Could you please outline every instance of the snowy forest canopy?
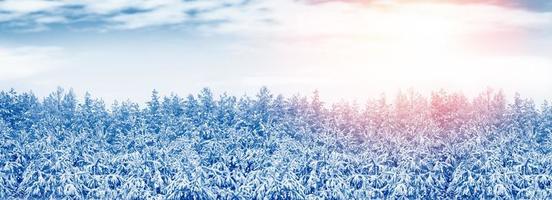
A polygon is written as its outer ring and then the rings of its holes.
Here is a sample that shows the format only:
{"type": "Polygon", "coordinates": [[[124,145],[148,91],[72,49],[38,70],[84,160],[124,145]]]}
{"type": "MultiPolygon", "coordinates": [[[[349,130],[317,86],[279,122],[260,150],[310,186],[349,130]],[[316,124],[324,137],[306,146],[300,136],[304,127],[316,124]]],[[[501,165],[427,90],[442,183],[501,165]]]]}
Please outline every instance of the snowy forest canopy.
{"type": "Polygon", "coordinates": [[[261,199],[503,199],[552,199],[552,145],[550,136],[552,131],[552,106],[546,102],[540,106],[517,95],[509,102],[501,92],[488,89],[471,100],[460,93],[450,93],[442,90],[425,97],[411,90],[398,94],[392,102],[383,97],[360,104],[343,102],[330,105],[322,103],[317,93],[306,97],[296,95],[289,98],[272,94],[264,87],[254,96],[237,97],[225,95],[215,97],[209,89],[204,89],[198,94],[182,98],[175,95],[161,96],[154,90],[150,101],[144,106],[128,101],[117,103],[108,108],[103,101],[86,94],[81,103],[74,93],[60,89],[41,100],[30,92],[19,93],[13,90],[0,92],[0,199],[261,199]]]}

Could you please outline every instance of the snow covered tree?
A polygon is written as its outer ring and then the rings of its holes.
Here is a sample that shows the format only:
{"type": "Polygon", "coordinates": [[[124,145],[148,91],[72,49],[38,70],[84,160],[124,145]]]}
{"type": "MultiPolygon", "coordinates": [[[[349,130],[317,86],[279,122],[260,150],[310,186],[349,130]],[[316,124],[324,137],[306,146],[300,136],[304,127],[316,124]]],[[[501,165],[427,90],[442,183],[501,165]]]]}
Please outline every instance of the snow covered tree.
{"type": "Polygon", "coordinates": [[[550,199],[552,195],[552,165],[550,136],[552,127],[552,106],[546,102],[538,108],[532,100],[516,95],[512,102],[508,102],[501,91],[487,90],[471,100],[460,93],[436,92],[428,99],[412,90],[398,94],[393,102],[382,96],[368,101],[363,110],[354,102],[323,103],[317,91],[312,97],[275,95],[263,86],[256,96],[235,97],[227,94],[215,98],[208,87],[183,99],[174,94],[162,97],[155,89],[148,103],[141,105],[130,101],[116,102],[108,109],[102,100],[85,93],[82,103],[74,92],[59,88],[41,101],[31,92],[19,93],[14,90],[0,91],[0,199],[469,199],[550,199]]]}

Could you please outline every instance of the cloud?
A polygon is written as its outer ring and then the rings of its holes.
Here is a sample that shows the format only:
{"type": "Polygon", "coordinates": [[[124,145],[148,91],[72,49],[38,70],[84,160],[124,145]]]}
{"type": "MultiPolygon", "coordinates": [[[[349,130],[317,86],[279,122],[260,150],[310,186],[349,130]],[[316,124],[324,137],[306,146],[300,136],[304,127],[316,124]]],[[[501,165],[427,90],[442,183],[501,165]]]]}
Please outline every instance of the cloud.
{"type": "Polygon", "coordinates": [[[0,80],[11,80],[29,77],[55,68],[61,66],[61,57],[62,49],[58,47],[38,47],[26,46],[28,47],[4,48],[0,47],[0,80]]]}
{"type": "Polygon", "coordinates": [[[233,32],[246,32],[250,31],[257,35],[262,34],[273,34],[278,33],[303,36],[340,35],[346,36],[371,34],[375,37],[391,33],[404,34],[404,31],[420,31],[427,26],[442,26],[455,28],[455,32],[468,32],[476,30],[483,30],[509,28],[532,28],[541,26],[552,25],[552,13],[538,13],[525,10],[485,4],[407,3],[380,3],[375,6],[365,6],[343,1],[332,1],[319,4],[298,3],[290,1],[272,1],[270,2],[255,3],[248,7],[238,10],[223,9],[204,14],[210,19],[223,18],[229,18],[232,22],[218,28],[222,31],[233,32]],[[261,16],[258,12],[263,10],[267,10],[261,16]],[[422,24],[422,27],[415,27],[422,24]]]}
{"type": "Polygon", "coordinates": [[[506,7],[517,8],[535,11],[552,11],[552,2],[548,0],[489,0],[303,0],[306,2],[313,4],[319,4],[331,2],[340,2],[361,4],[366,5],[388,4],[392,4],[425,3],[430,3],[453,4],[458,4],[462,5],[477,4],[492,5],[506,7]]]}
{"type": "Polygon", "coordinates": [[[86,27],[99,30],[110,29],[133,29],[158,26],[205,22],[200,15],[202,13],[224,8],[241,6],[247,4],[248,0],[195,0],[191,1],[173,0],[62,0],[58,1],[42,0],[6,0],[0,2],[0,24],[7,24],[13,29],[36,29],[37,26],[40,27],[59,24],[69,27],[74,24],[79,23],[93,22],[95,27],[86,27]]]}
{"type": "Polygon", "coordinates": [[[188,19],[188,16],[177,7],[163,6],[163,7],[155,9],[151,11],[145,12],[117,15],[109,20],[114,23],[114,28],[125,29],[134,29],[146,27],[150,26],[169,25],[182,23],[188,19]]]}
{"type": "Polygon", "coordinates": [[[192,26],[201,30],[227,32],[243,31],[264,34],[268,32],[288,32],[295,33],[300,29],[313,32],[323,29],[331,33],[348,31],[353,28],[358,31],[358,26],[389,26],[381,24],[387,23],[393,25],[395,18],[388,14],[394,12],[406,12],[416,18],[434,15],[445,20],[449,19],[486,26],[490,23],[521,26],[548,23],[552,21],[550,16],[552,12],[534,12],[534,7],[548,7],[552,6],[549,2],[537,1],[530,3],[523,1],[490,0],[448,1],[424,0],[411,1],[399,0],[304,0],[300,1],[286,0],[271,1],[253,0],[192,0],[188,1],[178,0],[52,0],[6,0],[0,2],[0,25],[5,24],[12,30],[46,30],[54,25],[62,25],[54,27],[83,27],[79,24],[86,24],[84,28],[93,30],[128,29],[167,26],[187,27],[192,26]],[[345,22],[342,26],[329,28],[325,25],[338,22],[345,22]]]}
{"type": "Polygon", "coordinates": [[[0,1],[0,6],[1,10],[14,13],[23,15],[24,14],[33,13],[31,12],[45,11],[50,10],[60,6],[63,5],[61,2],[54,1],[34,0],[7,0],[3,1],[0,1]]]}

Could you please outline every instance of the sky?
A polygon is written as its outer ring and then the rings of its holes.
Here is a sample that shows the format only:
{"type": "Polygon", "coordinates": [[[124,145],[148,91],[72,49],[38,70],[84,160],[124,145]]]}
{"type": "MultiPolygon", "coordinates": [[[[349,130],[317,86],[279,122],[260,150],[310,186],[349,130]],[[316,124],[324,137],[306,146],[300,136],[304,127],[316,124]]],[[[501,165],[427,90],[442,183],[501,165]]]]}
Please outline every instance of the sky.
{"type": "Polygon", "coordinates": [[[510,97],[517,92],[538,102],[552,99],[552,1],[543,0],[289,0],[32,0],[0,0],[0,90],[14,88],[21,91],[31,91],[40,96],[45,96],[59,87],[72,88],[79,96],[88,92],[109,102],[129,99],[139,102],[146,102],[154,88],[164,94],[176,93],[182,96],[197,92],[204,87],[209,87],[217,94],[224,92],[237,96],[254,94],[265,85],[275,93],[289,96],[298,93],[308,96],[317,89],[325,101],[356,100],[379,97],[382,92],[392,97],[400,90],[412,88],[425,94],[441,89],[460,91],[472,96],[488,88],[502,89],[510,97]]]}

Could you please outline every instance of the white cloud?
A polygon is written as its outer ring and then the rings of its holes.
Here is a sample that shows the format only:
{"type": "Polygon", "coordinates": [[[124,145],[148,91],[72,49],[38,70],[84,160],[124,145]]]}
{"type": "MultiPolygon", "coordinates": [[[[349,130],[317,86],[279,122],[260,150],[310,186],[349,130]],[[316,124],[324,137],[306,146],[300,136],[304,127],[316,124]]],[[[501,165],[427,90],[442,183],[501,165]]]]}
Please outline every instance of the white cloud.
{"type": "Polygon", "coordinates": [[[47,11],[63,5],[61,2],[55,1],[33,0],[7,0],[3,1],[0,1],[0,10],[2,10],[16,13],[21,14],[25,14],[33,12],[42,11],[47,11]]]}
{"type": "MultiPolygon", "coordinates": [[[[168,4],[159,4],[161,5],[156,5],[155,9],[150,10],[152,11],[127,14],[121,14],[114,17],[109,20],[116,24],[116,28],[125,29],[133,29],[146,27],[151,26],[178,24],[183,22],[187,20],[187,15],[183,10],[182,5],[178,4],[174,5],[168,4]]],[[[144,8],[148,7],[152,5],[142,7],[144,8]]]]}
{"type": "MultiPolygon", "coordinates": [[[[106,20],[114,23],[114,27],[118,29],[133,29],[153,26],[172,25],[195,21],[208,20],[200,14],[197,16],[189,16],[186,12],[213,12],[210,10],[216,10],[229,5],[237,5],[241,0],[212,0],[192,1],[170,0],[150,1],[142,1],[139,3],[134,3],[117,6],[117,10],[121,10],[125,8],[131,8],[141,10],[144,12],[128,13],[118,14],[106,20]]],[[[97,3],[89,3],[86,7],[97,7],[97,3]]],[[[106,12],[108,10],[103,10],[99,9],[100,13],[106,12]]],[[[240,8],[231,6],[231,9],[238,9],[240,8]]],[[[112,7],[110,11],[115,10],[112,7]]]]}
{"type": "Polygon", "coordinates": [[[127,8],[134,6],[137,7],[142,8],[144,8],[140,6],[136,6],[139,1],[131,0],[120,0],[116,1],[112,0],[81,0],[77,1],[65,1],[69,4],[70,3],[77,5],[85,6],[84,7],[84,9],[89,12],[95,14],[107,14],[121,10],[127,8]]]}
{"type": "Polygon", "coordinates": [[[11,80],[29,77],[55,68],[61,66],[62,61],[60,57],[61,55],[62,49],[58,47],[28,47],[6,48],[0,47],[0,80],[11,80]]]}
{"type": "Polygon", "coordinates": [[[242,6],[243,0],[199,0],[193,1],[171,0],[61,0],[57,1],[45,0],[6,0],[0,2],[0,22],[31,21],[37,23],[25,23],[31,26],[37,26],[58,23],[67,23],[82,17],[89,17],[93,15],[92,19],[108,23],[96,28],[102,29],[106,26],[118,29],[133,29],[146,27],[192,23],[199,23],[209,21],[224,21],[229,22],[214,27],[207,25],[202,30],[229,32],[250,32],[254,34],[280,33],[293,34],[348,34],[352,31],[361,34],[377,32],[382,29],[394,28],[394,26],[405,26],[401,22],[408,18],[413,18],[409,21],[424,20],[437,16],[442,21],[434,21],[436,26],[441,25],[454,26],[467,23],[479,25],[483,28],[488,28],[492,25],[534,26],[552,22],[551,12],[532,12],[527,10],[486,4],[424,3],[409,3],[385,2],[365,4],[351,3],[347,1],[335,1],[313,4],[308,1],[281,0],[275,1],[252,1],[242,6]],[[189,16],[188,12],[198,12],[193,16],[189,16]],[[42,15],[31,14],[40,11],[42,15]],[[398,18],[396,13],[402,13],[398,18]]]}
{"type": "Polygon", "coordinates": [[[530,11],[491,5],[473,4],[390,4],[380,7],[374,7],[342,2],[333,2],[316,5],[299,4],[291,2],[272,1],[255,4],[241,10],[229,9],[206,13],[209,18],[216,19],[229,18],[233,21],[218,27],[216,31],[244,35],[248,38],[257,38],[274,54],[270,64],[278,67],[278,72],[288,74],[279,76],[255,76],[244,79],[245,84],[273,84],[308,85],[333,87],[337,85],[355,89],[334,92],[337,97],[350,91],[368,91],[384,87],[393,92],[400,88],[416,87],[425,90],[431,90],[440,87],[453,87],[477,92],[484,86],[502,87],[507,91],[533,91],[544,96],[551,93],[539,88],[550,88],[552,81],[546,78],[551,72],[552,62],[550,58],[532,54],[526,50],[532,48],[527,41],[538,39],[529,31],[551,29],[552,13],[530,11]],[[272,20],[268,23],[261,21],[257,12],[267,12],[263,15],[272,20]],[[306,81],[302,81],[293,77],[303,77],[306,81]],[[308,69],[311,71],[304,73],[299,71],[308,69]]]}
{"type": "MultiPolygon", "coordinates": [[[[236,6],[244,0],[206,0],[192,1],[170,0],[62,0],[58,1],[42,0],[7,0],[5,1],[0,1],[0,22],[4,22],[22,24],[29,26],[39,26],[47,24],[52,24],[69,23],[72,21],[79,21],[89,19],[96,20],[104,24],[100,27],[95,27],[100,30],[105,28],[105,26],[117,29],[132,29],[155,26],[180,24],[197,20],[188,16],[187,12],[206,12],[219,8],[236,6]],[[41,14],[36,15],[37,11],[41,14]]],[[[27,29],[33,29],[33,27],[21,27],[27,29]]]]}
{"type": "Polygon", "coordinates": [[[30,14],[34,12],[43,11],[50,11],[64,4],[54,1],[32,0],[6,0],[4,1],[0,1],[0,23],[5,22],[12,22],[19,21],[23,19],[27,20],[26,15],[30,14]]]}
{"type": "Polygon", "coordinates": [[[294,1],[261,1],[239,9],[222,9],[207,13],[201,16],[206,19],[228,19],[232,22],[218,27],[218,30],[223,32],[248,33],[255,35],[302,36],[335,36],[370,35],[376,37],[387,37],[391,34],[406,34],[413,31],[419,32],[430,31],[441,28],[450,28],[451,33],[468,33],[476,31],[486,31],[494,29],[511,28],[532,28],[542,26],[549,26],[552,22],[552,12],[533,12],[525,10],[484,4],[409,3],[389,3],[373,5],[365,5],[340,1],[330,2],[319,4],[307,4],[294,1]]]}

